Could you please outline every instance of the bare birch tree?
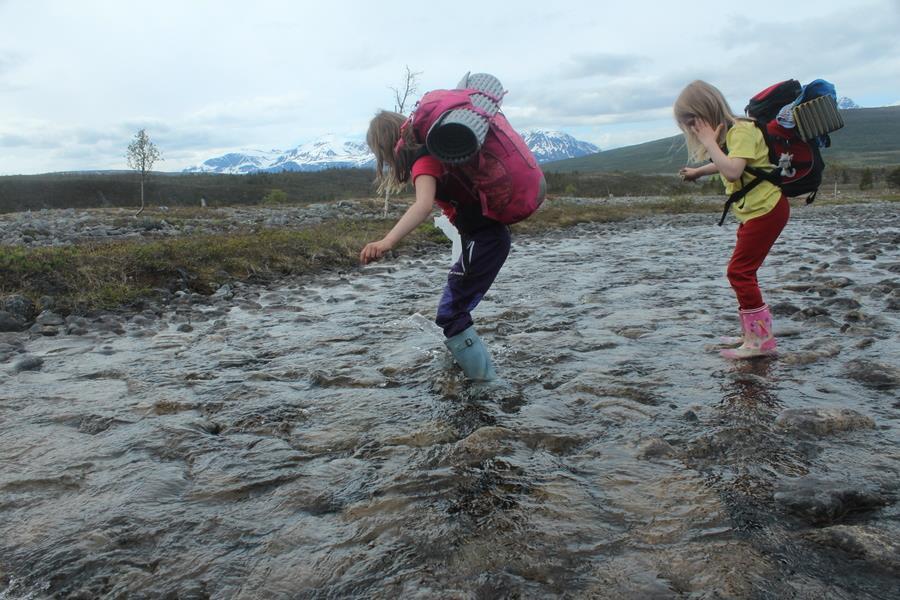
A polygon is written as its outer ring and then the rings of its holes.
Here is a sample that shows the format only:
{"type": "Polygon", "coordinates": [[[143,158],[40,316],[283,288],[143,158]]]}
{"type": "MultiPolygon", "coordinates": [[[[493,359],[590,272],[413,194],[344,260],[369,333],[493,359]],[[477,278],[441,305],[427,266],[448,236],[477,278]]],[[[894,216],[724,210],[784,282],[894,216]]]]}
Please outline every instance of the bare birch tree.
{"type": "MultiPolygon", "coordinates": [[[[394,95],[394,110],[398,113],[403,113],[408,103],[415,95],[418,91],[418,80],[422,72],[417,72],[413,71],[406,64],[403,82],[400,87],[390,87],[394,95]]],[[[384,217],[387,217],[389,205],[389,191],[386,189],[385,194],[383,211],[384,217]]]]}
{"type": "Polygon", "coordinates": [[[160,152],[147,134],[145,129],[141,129],[136,134],[134,138],[127,148],[126,157],[128,166],[140,174],[141,196],[141,202],[139,211],[134,215],[137,216],[143,212],[145,206],[144,195],[144,186],[147,175],[151,170],[154,163],[158,160],[162,160],[160,152]]]}
{"type": "Polygon", "coordinates": [[[408,65],[406,65],[403,83],[401,87],[390,87],[394,94],[395,100],[395,111],[402,114],[407,104],[418,91],[418,79],[422,72],[413,72],[408,65]]]}

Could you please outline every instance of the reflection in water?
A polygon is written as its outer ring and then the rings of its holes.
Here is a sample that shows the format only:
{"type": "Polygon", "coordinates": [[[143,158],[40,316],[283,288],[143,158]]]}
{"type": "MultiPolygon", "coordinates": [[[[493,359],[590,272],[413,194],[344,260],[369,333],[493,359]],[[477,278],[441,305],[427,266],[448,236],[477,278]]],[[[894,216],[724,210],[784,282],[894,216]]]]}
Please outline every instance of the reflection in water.
{"type": "Polygon", "coordinates": [[[507,386],[471,387],[453,365],[430,318],[445,274],[445,256],[405,259],[339,275],[263,289],[241,286],[201,303],[183,303],[158,319],[136,315],[115,332],[29,340],[25,350],[45,361],[41,370],[6,372],[0,406],[0,597],[470,597],[889,597],[898,584],[898,442],[896,407],[898,229],[884,227],[895,207],[819,208],[812,219],[799,212],[760,274],[783,336],[781,358],[730,364],[719,358],[715,339],[732,332],[738,321],[722,270],[734,234],[711,227],[708,217],[661,217],[623,224],[587,225],[541,238],[517,240],[508,264],[475,316],[507,386]]]}

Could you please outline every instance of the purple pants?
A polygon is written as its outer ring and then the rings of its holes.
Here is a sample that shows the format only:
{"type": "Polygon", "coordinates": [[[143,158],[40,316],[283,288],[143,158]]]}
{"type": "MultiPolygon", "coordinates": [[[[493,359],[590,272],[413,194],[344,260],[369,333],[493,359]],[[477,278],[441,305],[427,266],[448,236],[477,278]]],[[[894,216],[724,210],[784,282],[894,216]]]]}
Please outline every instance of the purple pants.
{"type": "Polygon", "coordinates": [[[492,284],[509,253],[511,242],[509,228],[505,224],[497,223],[470,233],[461,233],[462,251],[460,258],[451,268],[438,307],[436,321],[448,338],[460,333],[472,325],[471,311],[476,307],[492,284]]]}

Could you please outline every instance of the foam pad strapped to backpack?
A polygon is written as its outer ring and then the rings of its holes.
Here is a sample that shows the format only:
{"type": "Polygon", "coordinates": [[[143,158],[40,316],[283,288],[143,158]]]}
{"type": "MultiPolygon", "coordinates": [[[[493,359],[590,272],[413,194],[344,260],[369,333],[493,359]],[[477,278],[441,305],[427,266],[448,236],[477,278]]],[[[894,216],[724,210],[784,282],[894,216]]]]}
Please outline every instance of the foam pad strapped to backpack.
{"type": "Polygon", "coordinates": [[[458,164],[466,162],[475,156],[483,144],[490,125],[490,119],[498,113],[503,91],[502,85],[496,77],[483,73],[465,75],[456,89],[476,90],[484,93],[472,93],[471,102],[478,111],[467,108],[453,109],[441,116],[431,127],[426,138],[426,145],[430,153],[440,161],[452,164],[458,164]]]}

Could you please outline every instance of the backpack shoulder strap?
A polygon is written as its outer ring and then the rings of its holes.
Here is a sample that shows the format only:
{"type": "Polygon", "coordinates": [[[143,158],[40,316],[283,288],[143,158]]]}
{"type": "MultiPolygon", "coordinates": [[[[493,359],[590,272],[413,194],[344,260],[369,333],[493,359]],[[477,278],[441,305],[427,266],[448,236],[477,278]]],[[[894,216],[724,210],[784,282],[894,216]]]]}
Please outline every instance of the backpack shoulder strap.
{"type": "Polygon", "coordinates": [[[770,164],[778,164],[778,158],[775,154],[774,146],[770,138],[766,124],[756,119],[753,119],[753,123],[759,130],[762,136],[768,152],[768,156],[770,164]]]}
{"type": "Polygon", "coordinates": [[[767,179],[757,176],[745,186],[730,195],[728,199],[726,200],[721,217],[718,223],[718,226],[722,226],[729,210],[731,206],[742,199],[752,190],[767,179]]]}
{"type": "MultiPolygon", "coordinates": [[[[773,185],[780,188],[782,184],[781,178],[776,168],[766,169],[747,165],[743,171],[749,173],[755,177],[745,186],[730,195],[725,203],[722,215],[718,223],[719,226],[722,226],[727,215],[729,208],[735,203],[744,198],[747,194],[764,181],[767,181],[773,185]]],[[[760,131],[766,144],[770,163],[774,165],[777,161],[773,159],[773,147],[769,139],[765,125],[754,118],[753,122],[760,131]]]]}

